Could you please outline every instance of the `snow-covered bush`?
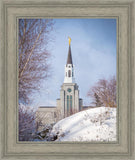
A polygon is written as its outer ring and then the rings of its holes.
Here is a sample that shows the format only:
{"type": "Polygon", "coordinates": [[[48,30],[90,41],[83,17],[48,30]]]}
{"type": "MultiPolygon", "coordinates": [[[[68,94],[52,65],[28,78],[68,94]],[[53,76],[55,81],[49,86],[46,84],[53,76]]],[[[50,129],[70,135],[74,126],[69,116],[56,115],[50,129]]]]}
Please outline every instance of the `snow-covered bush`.
{"type": "Polygon", "coordinates": [[[19,114],[19,141],[32,141],[34,138],[34,134],[36,129],[35,126],[35,112],[33,108],[26,106],[22,104],[19,104],[19,110],[18,108],[19,114]]]}
{"type": "Polygon", "coordinates": [[[53,128],[53,133],[51,130],[50,135],[53,139],[54,140],[58,140],[62,137],[64,137],[71,131],[63,130],[58,124],[58,126],[53,128]]]}
{"type": "Polygon", "coordinates": [[[90,122],[97,124],[98,122],[101,126],[105,121],[106,120],[109,118],[110,118],[110,110],[109,112],[110,108],[109,107],[104,109],[106,110],[103,112],[101,112],[98,114],[95,113],[93,116],[87,113],[87,111],[85,111],[86,115],[85,113],[84,118],[86,120],[90,120],[90,122]]]}
{"type": "Polygon", "coordinates": [[[53,125],[51,124],[47,124],[49,125],[45,125],[43,129],[41,131],[37,131],[35,134],[35,137],[36,141],[39,140],[48,141],[52,141],[53,139],[53,138],[50,133],[51,133],[51,132],[53,125]]]}

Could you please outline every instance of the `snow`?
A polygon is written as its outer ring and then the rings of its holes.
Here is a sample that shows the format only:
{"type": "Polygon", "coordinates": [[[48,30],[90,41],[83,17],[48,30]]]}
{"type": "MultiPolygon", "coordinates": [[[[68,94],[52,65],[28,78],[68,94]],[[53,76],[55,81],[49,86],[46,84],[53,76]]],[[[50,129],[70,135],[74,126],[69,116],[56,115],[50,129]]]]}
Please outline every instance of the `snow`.
{"type": "Polygon", "coordinates": [[[52,132],[51,130],[51,135],[57,135],[58,137],[59,138],[55,141],[116,141],[116,108],[102,107],[97,107],[99,108],[94,108],[79,112],[69,117],[63,119],[56,123],[53,127],[52,132]]]}

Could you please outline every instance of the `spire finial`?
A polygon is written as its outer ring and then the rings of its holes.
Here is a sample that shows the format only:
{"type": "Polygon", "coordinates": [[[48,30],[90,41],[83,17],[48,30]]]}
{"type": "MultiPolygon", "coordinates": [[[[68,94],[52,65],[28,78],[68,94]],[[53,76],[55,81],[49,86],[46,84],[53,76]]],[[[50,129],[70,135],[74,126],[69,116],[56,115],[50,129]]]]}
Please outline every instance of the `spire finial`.
{"type": "Polygon", "coordinates": [[[68,37],[69,41],[69,48],[68,53],[67,64],[72,64],[73,65],[72,61],[71,48],[70,43],[71,45],[71,39],[72,38],[68,37]]]}
{"type": "Polygon", "coordinates": [[[69,46],[71,42],[71,38],[69,37],[68,36],[69,44],[69,46]]]}

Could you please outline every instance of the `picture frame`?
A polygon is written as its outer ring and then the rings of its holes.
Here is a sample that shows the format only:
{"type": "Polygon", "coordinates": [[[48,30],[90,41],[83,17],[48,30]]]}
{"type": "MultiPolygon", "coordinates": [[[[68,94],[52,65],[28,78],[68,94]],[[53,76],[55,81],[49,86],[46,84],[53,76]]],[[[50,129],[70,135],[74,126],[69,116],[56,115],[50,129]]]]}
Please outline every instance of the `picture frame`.
{"type": "Polygon", "coordinates": [[[134,111],[135,107],[134,100],[135,93],[134,84],[134,70],[135,50],[134,46],[135,40],[134,34],[135,32],[134,28],[135,24],[135,0],[118,0],[114,1],[108,0],[109,1],[101,0],[103,1],[86,0],[82,1],[78,0],[64,0],[66,1],[58,0],[54,1],[42,0],[37,1],[35,0],[21,0],[17,1],[13,0],[1,0],[1,17],[0,21],[1,33],[1,47],[0,70],[0,95],[1,93],[0,106],[0,128],[1,135],[0,142],[0,158],[3,159],[54,159],[85,159],[96,159],[100,160],[105,159],[114,159],[133,160],[135,157],[135,152],[134,143],[135,145],[134,128],[135,116],[134,111]],[[117,142],[100,143],[84,142],[33,142],[18,142],[18,136],[18,77],[17,79],[18,71],[18,58],[17,54],[18,48],[17,46],[18,42],[18,18],[42,18],[48,18],[117,18],[117,92],[117,103],[118,107],[117,118],[117,138],[117,142]]]}

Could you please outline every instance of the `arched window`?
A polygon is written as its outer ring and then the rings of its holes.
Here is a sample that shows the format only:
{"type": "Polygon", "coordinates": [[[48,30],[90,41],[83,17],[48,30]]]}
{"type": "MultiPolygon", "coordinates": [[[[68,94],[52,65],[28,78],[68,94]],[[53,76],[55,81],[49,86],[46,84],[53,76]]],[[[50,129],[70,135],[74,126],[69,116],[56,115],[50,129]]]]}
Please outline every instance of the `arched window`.
{"type": "Polygon", "coordinates": [[[70,95],[70,114],[74,113],[73,112],[72,107],[72,95],[70,95]]]}
{"type": "Polygon", "coordinates": [[[69,115],[69,95],[67,95],[67,115],[69,115]]]}
{"type": "Polygon", "coordinates": [[[72,106],[72,95],[68,96],[70,95],[67,95],[67,116],[72,114],[73,113],[72,106]]]}
{"type": "Polygon", "coordinates": [[[71,77],[71,72],[72,71],[68,70],[68,77],[71,77]]]}

